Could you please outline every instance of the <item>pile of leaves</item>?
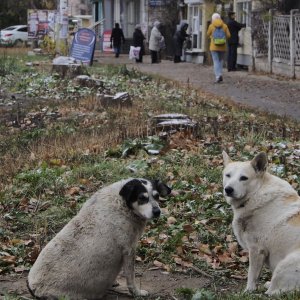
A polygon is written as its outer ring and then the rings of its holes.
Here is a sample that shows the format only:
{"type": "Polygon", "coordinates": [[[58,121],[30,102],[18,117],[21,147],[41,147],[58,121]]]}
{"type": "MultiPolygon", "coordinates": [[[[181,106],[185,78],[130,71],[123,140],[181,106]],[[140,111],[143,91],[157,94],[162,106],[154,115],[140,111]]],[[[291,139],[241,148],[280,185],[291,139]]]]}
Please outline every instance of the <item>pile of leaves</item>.
{"type": "MultiPolygon", "coordinates": [[[[40,102],[34,99],[47,98],[47,106],[57,113],[57,117],[32,127],[10,129],[6,122],[0,129],[0,152],[3,158],[0,174],[5,174],[6,179],[2,184],[0,199],[0,274],[19,273],[29,270],[42,248],[80,208],[83,203],[91,194],[102,186],[130,176],[156,178],[168,183],[173,189],[172,195],[161,202],[163,214],[160,219],[149,224],[139,244],[137,260],[150,268],[160,269],[165,272],[181,272],[206,276],[224,285],[229,280],[246,279],[248,256],[239,246],[233,235],[231,226],[232,212],[222,196],[222,150],[226,149],[233,159],[242,160],[250,159],[260,151],[267,151],[271,172],[287,180],[295,189],[299,190],[300,180],[300,129],[299,124],[285,119],[231,106],[204,92],[181,87],[175,83],[149,77],[134,70],[101,66],[92,68],[93,76],[102,80],[106,92],[113,93],[127,91],[133,99],[133,108],[114,109],[101,107],[95,96],[96,91],[89,90],[85,93],[71,84],[50,75],[26,77],[30,81],[22,95],[31,99],[32,106],[22,108],[25,115],[42,109],[40,102]],[[185,113],[198,123],[196,131],[179,131],[170,133],[158,132],[151,125],[151,117],[163,113],[185,113]],[[59,103],[57,96],[64,99],[59,103]],[[70,96],[76,90],[76,97],[70,96]]],[[[10,93],[19,87],[10,82],[5,87],[10,93]]],[[[263,277],[268,278],[269,274],[265,271],[263,277]]]]}

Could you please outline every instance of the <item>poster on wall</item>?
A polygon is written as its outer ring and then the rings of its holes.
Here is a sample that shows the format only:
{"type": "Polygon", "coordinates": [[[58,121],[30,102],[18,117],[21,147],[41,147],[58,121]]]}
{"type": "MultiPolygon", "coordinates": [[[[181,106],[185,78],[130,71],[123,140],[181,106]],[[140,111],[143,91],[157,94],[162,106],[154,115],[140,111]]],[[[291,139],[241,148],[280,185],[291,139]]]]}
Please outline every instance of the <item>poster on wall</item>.
{"type": "Polygon", "coordinates": [[[70,55],[72,57],[82,62],[83,64],[92,65],[95,48],[96,40],[96,35],[94,31],[90,29],[86,28],[81,28],[75,33],[71,48],[70,55]]]}
{"type": "Polygon", "coordinates": [[[57,13],[56,11],[52,10],[37,10],[29,9],[27,13],[28,15],[28,38],[31,39],[39,39],[44,37],[42,36],[48,35],[53,37],[54,35],[55,17],[57,13]]]}
{"type": "Polygon", "coordinates": [[[68,36],[68,16],[66,15],[62,15],[61,18],[60,23],[59,38],[62,39],[66,39],[68,36]]]}
{"type": "Polygon", "coordinates": [[[113,30],[105,30],[103,33],[103,52],[106,53],[110,53],[114,52],[114,49],[110,47],[111,44],[110,39],[112,31],[113,30]]]}

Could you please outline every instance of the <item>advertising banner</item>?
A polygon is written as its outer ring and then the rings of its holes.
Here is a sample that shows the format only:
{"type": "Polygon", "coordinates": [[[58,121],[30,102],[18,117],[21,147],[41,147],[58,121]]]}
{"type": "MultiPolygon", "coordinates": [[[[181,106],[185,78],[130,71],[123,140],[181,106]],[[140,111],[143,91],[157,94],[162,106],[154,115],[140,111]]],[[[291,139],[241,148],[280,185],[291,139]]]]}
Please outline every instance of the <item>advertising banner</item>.
{"type": "Polygon", "coordinates": [[[28,38],[31,39],[39,39],[46,35],[48,35],[52,37],[54,36],[55,26],[55,19],[57,12],[53,10],[37,10],[29,9],[27,13],[28,13],[28,38]]]}
{"type": "Polygon", "coordinates": [[[111,53],[115,50],[109,46],[111,45],[110,39],[112,31],[113,30],[105,30],[103,33],[103,52],[106,53],[111,53]]]}
{"type": "Polygon", "coordinates": [[[76,59],[76,60],[80,60],[82,63],[92,65],[95,48],[96,36],[95,32],[93,30],[86,28],[81,28],[75,33],[71,48],[70,55],[72,57],[76,59]]]}

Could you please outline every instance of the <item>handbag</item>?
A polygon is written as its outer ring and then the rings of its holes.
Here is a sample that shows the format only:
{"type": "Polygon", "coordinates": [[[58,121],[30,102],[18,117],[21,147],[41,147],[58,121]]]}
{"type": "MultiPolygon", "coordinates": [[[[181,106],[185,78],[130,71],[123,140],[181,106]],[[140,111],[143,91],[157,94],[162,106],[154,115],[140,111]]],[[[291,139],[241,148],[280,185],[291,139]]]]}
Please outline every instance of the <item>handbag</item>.
{"type": "Polygon", "coordinates": [[[130,46],[129,57],[129,59],[139,59],[139,55],[141,50],[141,47],[138,47],[130,46]]]}

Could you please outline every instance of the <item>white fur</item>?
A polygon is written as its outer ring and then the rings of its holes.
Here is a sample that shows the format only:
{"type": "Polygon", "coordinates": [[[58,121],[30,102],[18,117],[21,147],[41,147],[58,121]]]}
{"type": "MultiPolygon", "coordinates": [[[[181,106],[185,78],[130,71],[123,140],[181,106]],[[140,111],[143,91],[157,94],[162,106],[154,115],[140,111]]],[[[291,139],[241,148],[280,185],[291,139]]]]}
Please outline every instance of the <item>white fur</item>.
{"type": "MultiPolygon", "coordinates": [[[[79,212],[44,248],[30,271],[28,278],[29,287],[37,297],[45,297],[49,298],[66,296],[72,299],[101,299],[112,285],[123,265],[129,291],[135,296],[147,296],[148,292],[137,288],[134,281],[135,248],[146,224],[146,220],[153,217],[151,210],[154,205],[159,208],[153,197],[149,196],[149,203],[140,207],[135,203],[133,209],[129,209],[119,193],[123,186],[132,179],[117,182],[98,191],[85,203],[79,212]]],[[[147,183],[147,187],[150,195],[152,191],[151,183],[147,183]]]]}
{"type": "Polygon", "coordinates": [[[249,251],[249,267],[246,291],[252,291],[256,289],[260,273],[265,262],[273,272],[271,281],[268,285],[267,294],[272,295],[282,292],[300,289],[300,198],[296,192],[289,183],[271,174],[266,171],[267,161],[266,155],[263,153],[258,154],[252,161],[242,162],[232,162],[226,152],[223,152],[224,167],[223,176],[224,195],[227,201],[232,207],[234,215],[233,224],[233,229],[239,243],[243,248],[249,251]]]}

